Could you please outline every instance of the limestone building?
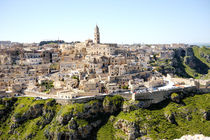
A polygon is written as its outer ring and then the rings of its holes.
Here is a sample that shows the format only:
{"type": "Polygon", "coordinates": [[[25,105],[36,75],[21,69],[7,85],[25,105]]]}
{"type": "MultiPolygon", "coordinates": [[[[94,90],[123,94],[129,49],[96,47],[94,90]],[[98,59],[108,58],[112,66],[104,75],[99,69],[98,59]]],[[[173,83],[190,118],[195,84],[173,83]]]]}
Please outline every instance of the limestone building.
{"type": "Polygon", "coordinates": [[[92,55],[105,56],[109,56],[107,57],[111,56],[115,54],[115,50],[117,46],[117,44],[105,43],[100,43],[100,36],[99,27],[96,25],[94,33],[94,41],[90,40],[91,39],[84,41],[86,42],[83,42],[75,44],[75,48],[76,52],[79,52],[80,54],[84,53],[86,55],[92,55]]]}

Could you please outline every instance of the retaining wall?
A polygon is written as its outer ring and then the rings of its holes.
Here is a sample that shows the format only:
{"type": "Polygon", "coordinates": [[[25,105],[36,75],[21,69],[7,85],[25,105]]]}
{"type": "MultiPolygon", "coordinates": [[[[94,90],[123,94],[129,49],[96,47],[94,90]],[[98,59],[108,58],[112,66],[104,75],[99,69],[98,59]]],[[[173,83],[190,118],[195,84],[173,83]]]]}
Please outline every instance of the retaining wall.
{"type": "Polygon", "coordinates": [[[195,86],[191,86],[193,87],[189,87],[177,89],[165,90],[152,92],[140,93],[133,94],[132,99],[135,100],[141,100],[150,101],[150,103],[158,103],[164,100],[169,98],[171,93],[176,92],[182,92],[188,94],[188,93],[191,94],[192,92],[196,92],[197,90],[195,86]]]}
{"type": "Polygon", "coordinates": [[[199,88],[198,91],[200,93],[210,93],[210,88],[199,88]]]}
{"type": "Polygon", "coordinates": [[[102,100],[107,96],[114,96],[112,95],[100,95],[100,96],[86,97],[84,96],[83,98],[79,98],[67,99],[56,99],[56,102],[62,104],[62,105],[76,103],[86,103],[92,100],[102,100]]]}
{"type": "MultiPolygon", "coordinates": [[[[116,94],[114,95],[119,95],[126,99],[130,100],[131,98],[134,100],[143,100],[144,102],[143,108],[144,107],[146,107],[152,104],[158,103],[164,100],[169,98],[171,94],[171,93],[176,92],[181,92],[187,95],[189,95],[192,93],[200,93],[198,94],[206,93],[210,93],[210,88],[206,89],[198,89],[194,86],[190,86],[192,87],[188,87],[177,89],[166,90],[151,92],[142,93],[130,94],[116,94]]],[[[56,99],[56,102],[65,105],[65,104],[80,103],[86,103],[92,100],[105,100],[103,99],[107,96],[115,96],[110,94],[109,94],[107,95],[103,95],[88,97],[79,98],[67,99],[56,99]]]]}

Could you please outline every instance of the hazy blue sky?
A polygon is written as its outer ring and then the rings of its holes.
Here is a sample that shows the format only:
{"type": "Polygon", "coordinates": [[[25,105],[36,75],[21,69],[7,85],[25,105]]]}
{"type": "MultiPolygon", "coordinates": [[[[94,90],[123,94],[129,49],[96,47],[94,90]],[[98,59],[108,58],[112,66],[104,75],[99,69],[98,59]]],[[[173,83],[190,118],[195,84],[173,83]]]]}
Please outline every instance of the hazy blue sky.
{"type": "Polygon", "coordinates": [[[24,0],[0,0],[0,40],[8,40],[22,42],[38,42],[42,40],[48,40],[61,39],[67,41],[74,41],[78,40],[83,41],[89,38],[93,39],[93,34],[96,23],[97,23],[100,29],[101,37],[101,42],[109,43],[171,43],[175,42],[179,43],[210,42],[210,0],[102,0],[24,0]]]}

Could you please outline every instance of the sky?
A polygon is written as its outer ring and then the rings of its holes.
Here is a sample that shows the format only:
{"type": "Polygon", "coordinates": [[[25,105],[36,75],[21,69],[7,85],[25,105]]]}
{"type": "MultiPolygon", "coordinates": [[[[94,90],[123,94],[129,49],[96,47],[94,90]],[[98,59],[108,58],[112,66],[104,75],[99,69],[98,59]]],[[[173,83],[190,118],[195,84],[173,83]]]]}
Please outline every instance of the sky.
{"type": "Polygon", "coordinates": [[[39,42],[43,40],[55,40],[59,39],[67,42],[76,41],[83,41],[94,38],[94,29],[96,24],[99,26],[102,43],[127,43],[131,44],[136,43],[210,43],[210,0],[0,0],[0,40],[9,40],[15,42],[30,43],[35,42],[39,42]]]}

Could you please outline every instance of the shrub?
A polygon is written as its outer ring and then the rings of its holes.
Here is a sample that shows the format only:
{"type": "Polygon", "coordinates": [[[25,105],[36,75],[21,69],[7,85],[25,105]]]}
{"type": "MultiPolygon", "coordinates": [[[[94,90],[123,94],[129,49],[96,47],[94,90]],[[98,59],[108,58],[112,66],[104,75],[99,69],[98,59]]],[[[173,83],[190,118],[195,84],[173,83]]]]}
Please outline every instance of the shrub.
{"type": "Polygon", "coordinates": [[[179,94],[177,93],[172,93],[171,95],[171,99],[178,98],[179,96],[179,94]]]}

